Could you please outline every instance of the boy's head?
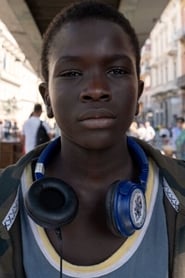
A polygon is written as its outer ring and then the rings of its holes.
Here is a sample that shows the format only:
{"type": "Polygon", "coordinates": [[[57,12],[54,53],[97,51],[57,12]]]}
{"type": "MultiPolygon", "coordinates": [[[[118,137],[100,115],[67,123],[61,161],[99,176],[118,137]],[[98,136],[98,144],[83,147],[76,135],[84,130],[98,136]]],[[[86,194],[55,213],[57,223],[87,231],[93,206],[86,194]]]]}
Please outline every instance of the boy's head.
{"type": "Polygon", "coordinates": [[[104,4],[92,1],[86,1],[73,5],[62,12],[54,19],[44,37],[42,57],[42,70],[44,81],[39,87],[40,92],[46,105],[47,113],[48,117],[54,116],[59,127],[62,131],[63,137],[84,148],[97,149],[107,148],[118,143],[126,132],[138,110],[139,105],[138,101],[143,91],[143,83],[139,78],[139,45],[135,33],[127,19],[116,10],[104,4]]]}
{"type": "Polygon", "coordinates": [[[65,24],[72,22],[78,22],[83,20],[92,19],[98,19],[113,22],[119,25],[124,31],[127,34],[134,52],[136,61],[136,67],[138,78],[140,74],[140,49],[138,39],[136,35],[134,30],[127,19],[122,14],[112,7],[107,5],[107,4],[96,1],[90,1],[82,1],[71,5],[61,11],[53,20],[49,26],[43,38],[43,45],[41,57],[41,70],[44,81],[48,82],[48,68],[49,54],[55,37],[58,32],[63,26],[65,24]]]}

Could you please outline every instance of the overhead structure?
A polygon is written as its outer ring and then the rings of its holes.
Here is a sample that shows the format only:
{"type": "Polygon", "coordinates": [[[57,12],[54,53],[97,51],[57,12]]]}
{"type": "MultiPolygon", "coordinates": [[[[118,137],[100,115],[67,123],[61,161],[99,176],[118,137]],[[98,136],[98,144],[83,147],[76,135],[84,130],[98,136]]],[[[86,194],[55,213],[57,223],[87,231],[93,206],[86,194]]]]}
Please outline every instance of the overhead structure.
{"type": "MultiPolygon", "coordinates": [[[[25,54],[26,59],[29,61],[35,71],[39,74],[40,70],[40,55],[42,40],[42,36],[52,18],[64,7],[70,3],[76,2],[73,0],[11,0],[0,0],[0,18],[6,25],[16,40],[22,50],[25,54]]],[[[161,14],[169,1],[167,0],[154,1],[142,0],[106,0],[105,2],[112,5],[121,12],[125,14],[132,24],[135,29],[139,39],[141,47],[158,19],[159,20],[161,14]]]]}

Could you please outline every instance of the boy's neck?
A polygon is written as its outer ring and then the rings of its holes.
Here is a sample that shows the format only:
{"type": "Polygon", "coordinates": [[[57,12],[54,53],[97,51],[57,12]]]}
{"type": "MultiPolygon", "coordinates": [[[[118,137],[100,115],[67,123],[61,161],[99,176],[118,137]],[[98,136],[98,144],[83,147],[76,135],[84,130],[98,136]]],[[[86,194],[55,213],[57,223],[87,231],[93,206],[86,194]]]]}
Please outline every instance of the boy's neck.
{"type": "Polygon", "coordinates": [[[133,169],[135,168],[128,149],[126,144],[124,144],[124,140],[118,144],[108,150],[109,149],[98,151],[89,151],[82,148],[68,141],[62,139],[62,144],[61,151],[59,151],[57,157],[54,158],[48,169],[46,169],[46,176],[55,176],[62,179],[68,183],[73,184],[81,184],[81,186],[88,184],[88,187],[103,184],[109,184],[119,179],[134,179],[135,175],[133,169]]]}

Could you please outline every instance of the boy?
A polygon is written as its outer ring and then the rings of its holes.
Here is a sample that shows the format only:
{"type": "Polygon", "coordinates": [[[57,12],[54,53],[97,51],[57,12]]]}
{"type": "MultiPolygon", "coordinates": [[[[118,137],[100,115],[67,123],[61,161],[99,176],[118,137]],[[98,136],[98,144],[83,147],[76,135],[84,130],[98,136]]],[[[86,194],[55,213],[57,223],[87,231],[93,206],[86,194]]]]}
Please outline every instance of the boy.
{"type": "Polygon", "coordinates": [[[138,102],[143,90],[143,83],[139,78],[140,49],[135,32],[125,17],[112,8],[99,2],[85,1],[72,6],[63,11],[53,20],[44,37],[42,55],[42,68],[43,82],[40,86],[40,91],[47,108],[48,117],[55,117],[57,123],[62,132],[62,137],[45,146],[40,147],[25,156],[17,165],[5,170],[1,178],[1,207],[2,237],[0,269],[3,278],[8,273],[10,277],[59,277],[59,273],[65,277],[116,277],[157,278],[171,277],[180,278],[185,277],[184,264],[185,243],[184,232],[184,217],[183,210],[185,201],[184,197],[185,191],[182,181],[185,175],[183,162],[166,158],[145,143],[139,142],[127,137],[126,133],[138,109],[138,102]],[[10,219],[12,203],[16,212],[16,204],[20,204],[18,214],[10,219]],[[60,268],[60,257],[64,260],[60,268]]]}

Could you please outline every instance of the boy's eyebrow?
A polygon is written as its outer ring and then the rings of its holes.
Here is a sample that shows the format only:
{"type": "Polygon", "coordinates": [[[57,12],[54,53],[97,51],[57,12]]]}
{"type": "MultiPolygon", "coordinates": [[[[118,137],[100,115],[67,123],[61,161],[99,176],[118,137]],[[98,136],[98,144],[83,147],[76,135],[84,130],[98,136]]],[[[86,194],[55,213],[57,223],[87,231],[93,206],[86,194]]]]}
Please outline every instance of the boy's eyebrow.
{"type": "Polygon", "coordinates": [[[80,56],[68,55],[64,55],[66,56],[60,56],[59,59],[57,59],[55,66],[58,66],[63,63],[68,62],[72,62],[76,61],[76,62],[80,60],[80,56]]]}
{"type": "Polygon", "coordinates": [[[109,60],[110,58],[111,61],[114,60],[112,61],[117,60],[126,60],[130,62],[132,62],[132,59],[130,58],[131,57],[125,54],[114,54],[112,55],[107,55],[107,57],[104,57],[109,60]]]}
{"type": "Polygon", "coordinates": [[[61,62],[70,61],[79,60],[80,58],[80,56],[68,55],[64,56],[62,56],[57,60],[61,62]]]}
{"type": "MultiPolygon", "coordinates": [[[[110,61],[123,60],[127,60],[127,61],[132,63],[132,60],[128,55],[124,54],[107,54],[101,57],[103,58],[101,59],[109,61],[112,62],[110,61]]],[[[66,55],[62,56],[58,59],[57,63],[60,62],[66,62],[77,61],[81,60],[81,56],[75,55],[66,55]]]]}

